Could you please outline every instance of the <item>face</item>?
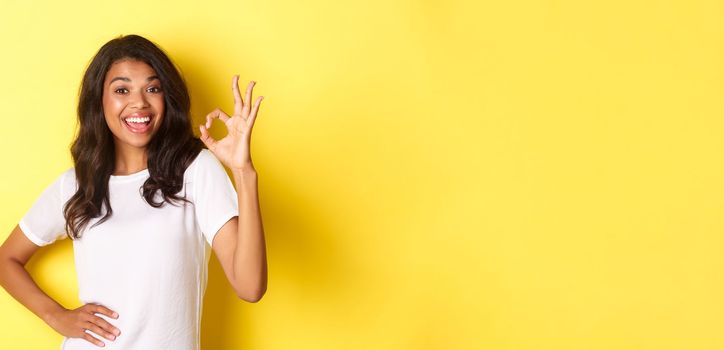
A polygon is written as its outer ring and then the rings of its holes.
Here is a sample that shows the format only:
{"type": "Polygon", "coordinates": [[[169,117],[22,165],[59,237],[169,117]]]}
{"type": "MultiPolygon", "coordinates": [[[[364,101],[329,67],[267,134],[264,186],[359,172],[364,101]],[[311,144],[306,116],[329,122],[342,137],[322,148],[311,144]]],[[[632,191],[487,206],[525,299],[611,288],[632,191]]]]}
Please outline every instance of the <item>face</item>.
{"type": "Polygon", "coordinates": [[[116,148],[125,149],[129,147],[140,148],[145,148],[153,136],[159,130],[164,114],[164,92],[154,69],[142,61],[126,59],[114,62],[106,74],[104,82],[103,99],[103,108],[106,122],[114,136],[116,148]]]}

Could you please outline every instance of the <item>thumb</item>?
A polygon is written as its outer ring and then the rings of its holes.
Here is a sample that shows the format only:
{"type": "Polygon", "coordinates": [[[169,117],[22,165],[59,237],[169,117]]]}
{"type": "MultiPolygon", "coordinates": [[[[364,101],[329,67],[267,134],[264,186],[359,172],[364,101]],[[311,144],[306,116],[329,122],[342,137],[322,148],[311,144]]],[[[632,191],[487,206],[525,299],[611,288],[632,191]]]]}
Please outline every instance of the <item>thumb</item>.
{"type": "Polygon", "coordinates": [[[206,145],[208,149],[213,150],[217,141],[211,137],[208,131],[204,125],[199,125],[199,127],[201,134],[200,138],[202,142],[206,145]]]}

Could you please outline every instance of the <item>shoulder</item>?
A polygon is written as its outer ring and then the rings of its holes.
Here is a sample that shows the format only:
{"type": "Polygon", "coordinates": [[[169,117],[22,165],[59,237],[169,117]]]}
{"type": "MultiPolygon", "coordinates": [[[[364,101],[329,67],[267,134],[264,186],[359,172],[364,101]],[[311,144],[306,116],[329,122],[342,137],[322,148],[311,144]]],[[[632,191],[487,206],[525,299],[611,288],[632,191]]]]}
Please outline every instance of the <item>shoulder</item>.
{"type": "Polygon", "coordinates": [[[186,182],[191,186],[191,190],[193,198],[198,198],[197,194],[211,190],[217,184],[230,180],[223,165],[218,159],[210,150],[203,148],[190,165],[186,171],[189,181],[186,182]]]}
{"type": "Polygon", "coordinates": [[[75,169],[74,167],[70,167],[61,173],[59,177],[65,182],[71,181],[75,181],[76,180],[75,173],[75,169]]]}
{"type": "Polygon", "coordinates": [[[74,194],[77,189],[75,171],[73,167],[71,167],[61,172],[54,177],[52,181],[46,183],[43,196],[44,195],[52,196],[52,198],[62,198],[66,199],[74,194]]]}
{"type": "Polygon", "coordinates": [[[207,170],[210,168],[221,168],[223,171],[223,166],[216,156],[209,150],[203,147],[199,153],[190,165],[187,171],[191,172],[193,178],[199,171],[199,169],[203,170],[207,170]]]}
{"type": "Polygon", "coordinates": [[[57,181],[59,182],[61,197],[66,198],[73,195],[77,189],[77,181],[74,167],[70,167],[64,171],[58,176],[57,181]]]}
{"type": "Polygon", "coordinates": [[[186,171],[185,175],[190,183],[203,183],[209,181],[219,181],[224,177],[228,177],[225,168],[221,162],[209,149],[203,148],[189,166],[186,171]]]}
{"type": "Polygon", "coordinates": [[[199,153],[194,162],[198,162],[202,163],[212,161],[218,161],[216,157],[210,150],[206,148],[202,148],[199,153]]]}

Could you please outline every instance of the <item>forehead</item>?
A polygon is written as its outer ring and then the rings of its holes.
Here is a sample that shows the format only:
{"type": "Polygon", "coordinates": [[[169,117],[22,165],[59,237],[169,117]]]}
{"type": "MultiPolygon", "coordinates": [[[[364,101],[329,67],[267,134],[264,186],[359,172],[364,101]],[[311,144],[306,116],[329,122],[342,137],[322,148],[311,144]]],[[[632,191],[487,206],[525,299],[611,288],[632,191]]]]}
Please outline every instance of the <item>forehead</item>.
{"type": "MultiPolygon", "coordinates": [[[[111,80],[117,77],[124,77],[129,79],[133,82],[143,83],[147,82],[147,78],[157,75],[154,69],[143,61],[128,59],[123,59],[113,63],[106,74],[104,83],[109,84],[111,80]]],[[[124,80],[115,80],[119,82],[124,80]]]]}

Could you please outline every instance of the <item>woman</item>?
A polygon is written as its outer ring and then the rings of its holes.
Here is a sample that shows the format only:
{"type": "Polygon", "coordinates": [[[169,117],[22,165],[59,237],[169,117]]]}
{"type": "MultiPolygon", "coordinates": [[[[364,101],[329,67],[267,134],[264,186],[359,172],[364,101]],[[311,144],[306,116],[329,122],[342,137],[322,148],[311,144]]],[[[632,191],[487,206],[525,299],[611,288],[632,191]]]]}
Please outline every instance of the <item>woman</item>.
{"type": "Polygon", "coordinates": [[[267,273],[264,236],[257,194],[257,174],[250,158],[250,134],[263,96],[250,105],[254,82],[249,83],[244,100],[240,95],[237,76],[233,76],[234,114],[229,116],[217,108],[206,116],[206,124],[199,126],[200,138],[193,137],[189,96],[184,80],[168,56],[151,41],[135,34],[112,39],[100,49],[89,65],[82,80],[78,107],[79,131],[71,147],[74,167],[65,171],[50,184],[22,218],[0,249],[0,283],[16,299],[65,337],[60,349],[70,350],[91,349],[105,346],[109,349],[199,349],[202,302],[207,280],[207,264],[212,248],[238,297],[256,303],[266,291],[267,273]],[[67,236],[72,239],[79,286],[79,297],[84,306],[67,310],[40,290],[23,266],[37,250],[67,236]],[[218,141],[209,136],[208,129],[216,117],[225,123],[229,135],[218,141]],[[224,170],[223,164],[232,170],[236,190],[224,170]]]}

